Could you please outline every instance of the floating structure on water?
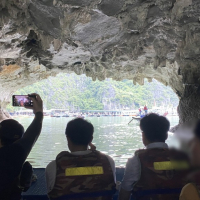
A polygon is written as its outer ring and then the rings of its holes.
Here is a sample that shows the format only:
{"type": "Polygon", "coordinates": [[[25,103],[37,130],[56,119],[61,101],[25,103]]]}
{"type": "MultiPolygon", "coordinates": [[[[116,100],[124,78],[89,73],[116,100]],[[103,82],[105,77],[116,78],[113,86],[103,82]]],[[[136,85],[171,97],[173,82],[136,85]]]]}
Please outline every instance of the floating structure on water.
{"type": "MultiPolygon", "coordinates": [[[[107,117],[126,116],[130,116],[137,120],[140,120],[141,116],[140,118],[139,111],[137,110],[82,110],[78,112],[72,112],[66,109],[52,109],[50,110],[44,110],[44,116],[47,117],[53,117],[57,118],[66,117],[78,117],[82,118],[89,117],[107,117]]],[[[23,109],[20,110],[13,113],[9,113],[13,116],[20,117],[28,117],[33,116],[33,114],[31,110],[23,109]]],[[[157,113],[163,115],[163,113],[166,113],[171,116],[178,116],[177,112],[169,112],[165,110],[160,108],[155,108],[157,109],[149,109],[148,112],[152,112],[157,113]]]]}

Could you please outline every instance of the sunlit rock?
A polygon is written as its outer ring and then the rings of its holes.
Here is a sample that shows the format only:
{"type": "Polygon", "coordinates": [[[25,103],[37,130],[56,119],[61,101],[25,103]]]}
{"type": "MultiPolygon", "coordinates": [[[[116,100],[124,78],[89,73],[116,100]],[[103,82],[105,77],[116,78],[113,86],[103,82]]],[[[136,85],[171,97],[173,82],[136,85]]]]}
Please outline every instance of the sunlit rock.
{"type": "Polygon", "coordinates": [[[150,82],[154,78],[166,85],[171,86],[177,95],[181,98],[185,98],[185,85],[198,85],[200,82],[200,72],[199,68],[200,52],[200,0],[78,0],[0,0],[0,84],[1,94],[0,98],[1,106],[10,99],[10,95],[16,90],[45,78],[49,76],[53,76],[60,72],[74,72],[79,75],[85,74],[95,80],[103,80],[108,77],[119,81],[125,79],[132,79],[134,84],[143,84],[146,77],[150,82]]]}

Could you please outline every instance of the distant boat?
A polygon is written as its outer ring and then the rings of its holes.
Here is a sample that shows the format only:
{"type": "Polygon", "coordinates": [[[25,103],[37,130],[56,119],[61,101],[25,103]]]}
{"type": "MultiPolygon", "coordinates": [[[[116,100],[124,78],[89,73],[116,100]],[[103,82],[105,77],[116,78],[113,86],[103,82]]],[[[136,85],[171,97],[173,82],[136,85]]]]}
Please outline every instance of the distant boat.
{"type": "Polygon", "coordinates": [[[52,114],[51,117],[57,117],[57,118],[62,116],[58,113],[54,113],[56,114],[52,114]]]}
{"type": "Polygon", "coordinates": [[[132,119],[139,121],[145,116],[143,115],[139,116],[133,116],[132,119]]]}

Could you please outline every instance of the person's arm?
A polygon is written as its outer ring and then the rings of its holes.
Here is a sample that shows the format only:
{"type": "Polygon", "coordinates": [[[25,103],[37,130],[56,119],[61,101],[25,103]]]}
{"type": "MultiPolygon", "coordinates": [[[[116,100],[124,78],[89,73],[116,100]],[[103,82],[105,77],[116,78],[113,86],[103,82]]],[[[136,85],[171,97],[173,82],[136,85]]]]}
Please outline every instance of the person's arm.
{"type": "Polygon", "coordinates": [[[53,188],[55,183],[56,177],[56,162],[55,160],[51,162],[47,165],[45,172],[46,181],[47,189],[48,194],[53,188]]]}
{"type": "Polygon", "coordinates": [[[36,98],[32,98],[31,96],[31,100],[33,101],[33,107],[26,107],[32,109],[35,115],[35,117],[33,121],[24,134],[23,138],[17,141],[16,144],[20,145],[25,151],[27,157],[39,136],[41,132],[42,127],[43,115],[43,104],[42,100],[39,95],[35,94],[33,95],[36,95],[36,98]]]}
{"type": "Polygon", "coordinates": [[[134,183],[138,181],[140,177],[140,162],[137,156],[133,156],[135,157],[129,159],[126,165],[125,171],[119,195],[118,200],[129,200],[132,192],[134,183]]]}
{"type": "Polygon", "coordinates": [[[114,180],[116,184],[116,169],[114,160],[109,156],[107,154],[106,157],[107,157],[109,162],[112,169],[114,180]]]}

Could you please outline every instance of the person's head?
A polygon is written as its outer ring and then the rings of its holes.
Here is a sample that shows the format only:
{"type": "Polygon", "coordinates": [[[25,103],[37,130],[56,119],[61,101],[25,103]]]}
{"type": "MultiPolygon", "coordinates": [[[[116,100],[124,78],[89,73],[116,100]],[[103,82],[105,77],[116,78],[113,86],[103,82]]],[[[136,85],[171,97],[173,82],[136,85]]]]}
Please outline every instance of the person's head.
{"type": "Polygon", "coordinates": [[[21,139],[24,133],[24,128],[20,123],[15,120],[11,119],[9,119],[2,121],[0,124],[0,147],[1,147],[13,144],[13,143],[19,139],[21,139]]]}
{"type": "Polygon", "coordinates": [[[164,117],[157,114],[151,113],[152,114],[148,114],[143,117],[140,122],[140,128],[142,132],[142,136],[143,142],[145,146],[151,143],[156,142],[165,142],[165,141],[168,137],[168,133],[170,125],[169,121],[164,117]]]}
{"type": "Polygon", "coordinates": [[[194,138],[192,139],[190,147],[191,147],[191,161],[194,166],[200,167],[200,121],[199,119],[194,130],[194,138]]]}
{"type": "Polygon", "coordinates": [[[93,135],[94,129],[93,125],[89,122],[88,121],[81,118],[77,118],[73,120],[72,120],[69,122],[68,122],[65,133],[68,141],[68,146],[70,151],[86,150],[87,149],[89,144],[91,143],[93,139],[93,135]]]}

